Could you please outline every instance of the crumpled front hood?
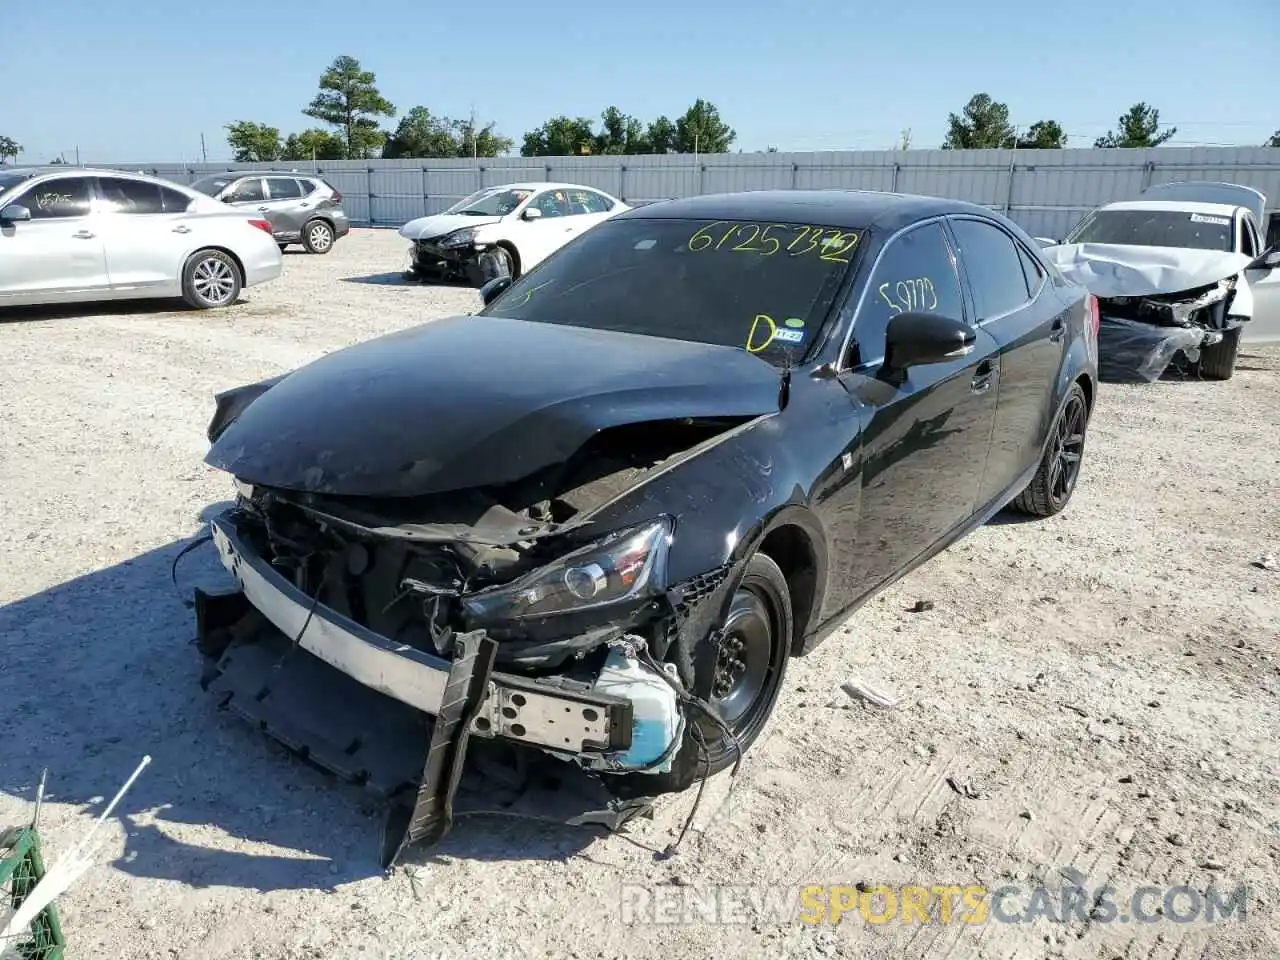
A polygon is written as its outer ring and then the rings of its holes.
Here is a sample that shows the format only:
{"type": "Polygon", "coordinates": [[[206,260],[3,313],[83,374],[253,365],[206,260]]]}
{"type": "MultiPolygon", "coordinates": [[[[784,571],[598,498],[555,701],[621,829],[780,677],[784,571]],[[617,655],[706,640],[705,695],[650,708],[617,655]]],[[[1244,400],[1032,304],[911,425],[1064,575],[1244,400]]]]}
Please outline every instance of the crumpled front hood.
{"type": "Polygon", "coordinates": [[[1210,284],[1240,273],[1252,259],[1244,254],[1175,248],[1116,244],[1084,243],[1045,247],[1043,252],[1066,278],[1083,286],[1096,296],[1101,298],[1145,296],[1178,292],[1210,284]]]}
{"type": "Polygon", "coordinates": [[[410,240],[429,239],[442,236],[453,231],[469,227],[478,227],[497,222],[502,218],[495,216],[472,216],[460,214],[439,214],[415,219],[403,225],[399,231],[399,235],[410,240]]]}
{"type": "Polygon", "coordinates": [[[338,495],[394,497],[415,496],[514,482],[568,458],[600,430],[626,424],[689,417],[753,417],[778,411],[780,371],[743,349],[487,316],[461,316],[442,319],[332,353],[266,387],[246,386],[247,403],[233,390],[219,398],[232,412],[205,461],[252,484],[338,495]]]}

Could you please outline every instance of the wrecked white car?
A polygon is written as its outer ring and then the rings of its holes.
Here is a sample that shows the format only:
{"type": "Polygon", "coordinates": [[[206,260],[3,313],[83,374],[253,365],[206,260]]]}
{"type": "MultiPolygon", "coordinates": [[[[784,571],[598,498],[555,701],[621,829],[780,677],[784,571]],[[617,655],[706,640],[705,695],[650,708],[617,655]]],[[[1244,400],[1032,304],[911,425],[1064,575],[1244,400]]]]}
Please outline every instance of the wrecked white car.
{"type": "Polygon", "coordinates": [[[1232,377],[1241,341],[1260,342],[1280,340],[1280,248],[1262,250],[1258,223],[1265,209],[1265,196],[1253,189],[1232,184],[1185,182],[1159,185],[1144,192],[1144,199],[1109,204],[1090,213],[1060,245],[1046,247],[1044,252],[1066,277],[1084,286],[1098,299],[1102,318],[1099,340],[1101,376],[1108,381],[1155,381],[1174,362],[1194,369],[1203,378],[1224,380],[1232,377]]]}

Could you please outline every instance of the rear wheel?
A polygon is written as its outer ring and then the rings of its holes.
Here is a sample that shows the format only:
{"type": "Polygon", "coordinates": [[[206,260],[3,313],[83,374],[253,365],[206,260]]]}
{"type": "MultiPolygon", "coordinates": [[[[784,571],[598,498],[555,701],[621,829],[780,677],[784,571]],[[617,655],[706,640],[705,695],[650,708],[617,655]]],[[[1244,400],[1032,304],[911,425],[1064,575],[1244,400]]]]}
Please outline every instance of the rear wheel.
{"type": "Polygon", "coordinates": [[[1074,383],[1053,427],[1050,439],[1036,474],[1031,482],[1010,505],[1021,512],[1043,517],[1055,515],[1064,509],[1071,497],[1078,479],[1084,451],[1089,412],[1085,394],[1079,383],[1074,383]]]}
{"type": "Polygon", "coordinates": [[[1240,343],[1241,328],[1237,327],[1223,332],[1223,339],[1215,344],[1202,348],[1200,353],[1199,370],[1202,376],[1208,379],[1219,380],[1231,379],[1237,359],[1240,343]]]}
{"type": "Polygon", "coordinates": [[[327,222],[322,220],[313,220],[304,226],[302,233],[303,244],[310,253],[317,254],[327,254],[332,249],[335,239],[333,227],[327,222]]]}
{"type": "Polygon", "coordinates": [[[242,281],[236,261],[222,250],[206,249],[197,252],[190,257],[184,267],[182,279],[183,298],[191,306],[197,309],[208,309],[224,307],[234,303],[242,290],[242,281]]]}

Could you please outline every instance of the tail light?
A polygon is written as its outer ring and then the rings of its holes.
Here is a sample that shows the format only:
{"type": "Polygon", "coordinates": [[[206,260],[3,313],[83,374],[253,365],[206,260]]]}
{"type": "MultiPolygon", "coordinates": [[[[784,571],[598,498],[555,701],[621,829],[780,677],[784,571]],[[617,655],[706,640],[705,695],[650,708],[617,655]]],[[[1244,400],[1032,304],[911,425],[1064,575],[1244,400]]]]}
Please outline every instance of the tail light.
{"type": "Polygon", "coordinates": [[[273,231],[271,223],[269,221],[261,219],[249,219],[249,224],[261,230],[270,235],[273,235],[273,231]]]}
{"type": "Polygon", "coordinates": [[[1087,296],[1090,315],[1090,322],[1092,334],[1096,341],[1100,328],[1100,308],[1098,298],[1091,294],[1087,296]]]}
{"type": "Polygon", "coordinates": [[[336,204],[341,204],[343,197],[340,191],[334,188],[331,200],[336,204]]]}

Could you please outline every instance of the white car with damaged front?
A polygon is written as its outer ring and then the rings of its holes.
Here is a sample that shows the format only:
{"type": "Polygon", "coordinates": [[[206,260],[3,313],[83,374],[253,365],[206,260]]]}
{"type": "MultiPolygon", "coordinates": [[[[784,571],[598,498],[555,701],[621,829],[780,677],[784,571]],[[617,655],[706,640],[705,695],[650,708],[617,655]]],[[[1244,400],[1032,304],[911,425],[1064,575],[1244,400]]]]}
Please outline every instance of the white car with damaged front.
{"type": "Polygon", "coordinates": [[[411,242],[406,279],[441,279],[464,280],[477,285],[496,275],[520,276],[580,234],[630,207],[619,199],[595,188],[565,183],[531,182],[494,186],[477,191],[441,213],[413,219],[400,228],[399,235],[411,242]]]}
{"type": "MultiPolygon", "coordinates": [[[[1157,378],[1179,350],[1198,365],[1202,376],[1225,380],[1232,375],[1240,342],[1280,342],[1280,249],[1263,250],[1258,223],[1266,198],[1253,189],[1231,184],[1176,183],[1150,188],[1144,199],[1108,204],[1089,214],[1060,245],[1045,248],[1046,255],[1068,279],[1081,284],[1099,299],[1104,324],[1108,325],[1113,352],[1126,351],[1122,361],[1148,380],[1157,378]]],[[[1108,339],[1104,330],[1102,361],[1106,367],[1108,339]]]]}

